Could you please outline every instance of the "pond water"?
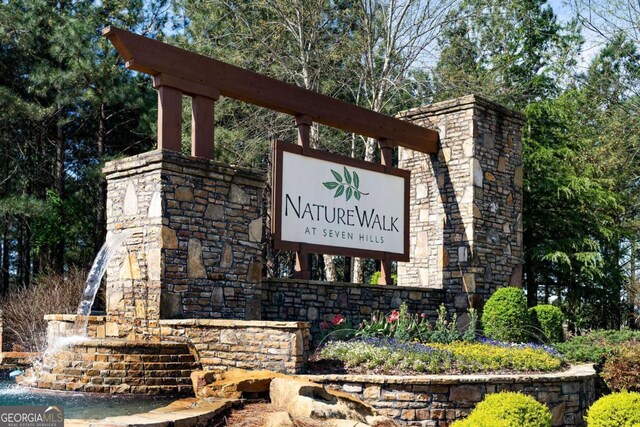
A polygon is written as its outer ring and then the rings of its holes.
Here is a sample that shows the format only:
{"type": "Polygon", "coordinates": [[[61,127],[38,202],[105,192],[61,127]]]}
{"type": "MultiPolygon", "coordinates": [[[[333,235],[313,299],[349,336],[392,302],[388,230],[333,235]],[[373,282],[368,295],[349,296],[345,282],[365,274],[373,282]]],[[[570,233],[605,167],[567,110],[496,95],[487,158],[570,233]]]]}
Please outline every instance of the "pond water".
{"type": "Polygon", "coordinates": [[[64,409],[65,419],[75,418],[92,419],[101,419],[109,416],[128,415],[149,411],[166,405],[175,400],[175,397],[157,397],[134,395],[96,395],[68,392],[57,392],[33,390],[16,385],[13,379],[9,379],[0,372],[0,406],[57,406],[64,409]]]}

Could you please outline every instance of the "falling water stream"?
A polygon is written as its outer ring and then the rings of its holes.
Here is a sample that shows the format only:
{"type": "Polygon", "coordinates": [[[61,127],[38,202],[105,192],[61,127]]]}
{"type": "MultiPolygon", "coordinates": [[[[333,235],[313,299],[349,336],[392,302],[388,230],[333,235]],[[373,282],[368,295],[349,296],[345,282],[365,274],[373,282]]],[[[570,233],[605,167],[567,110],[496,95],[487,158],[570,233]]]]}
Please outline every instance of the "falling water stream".
{"type": "Polygon", "coordinates": [[[97,255],[89,272],[82,297],[78,307],[74,330],[74,335],[85,336],[88,324],[88,316],[90,315],[100,284],[105,273],[109,262],[114,255],[116,251],[129,237],[132,233],[130,229],[117,234],[113,234],[107,238],[97,255]]]}

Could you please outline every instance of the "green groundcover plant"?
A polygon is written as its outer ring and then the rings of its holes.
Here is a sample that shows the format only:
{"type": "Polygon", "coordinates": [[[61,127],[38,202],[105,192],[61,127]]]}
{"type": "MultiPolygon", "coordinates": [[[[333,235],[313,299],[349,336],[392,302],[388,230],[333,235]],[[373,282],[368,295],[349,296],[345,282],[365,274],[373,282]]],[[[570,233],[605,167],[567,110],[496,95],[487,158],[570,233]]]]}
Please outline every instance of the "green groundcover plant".
{"type": "Polygon", "coordinates": [[[346,367],[358,370],[370,370],[386,373],[409,370],[421,373],[461,372],[466,373],[505,370],[519,372],[541,371],[545,372],[557,370],[562,366],[561,358],[536,345],[522,345],[513,347],[508,344],[455,342],[446,344],[434,343],[428,345],[416,342],[411,342],[390,338],[364,338],[348,341],[333,341],[326,344],[319,352],[320,359],[340,360],[346,367]]]}
{"type": "Polygon", "coordinates": [[[511,392],[502,392],[495,394],[490,394],[481,402],[476,407],[466,419],[457,421],[451,427],[551,427],[551,414],[548,408],[531,397],[519,393],[511,392]]]}
{"type": "Polygon", "coordinates": [[[555,348],[565,356],[566,360],[573,363],[584,362],[598,363],[602,361],[617,348],[626,343],[640,343],[640,331],[634,331],[628,330],[600,330],[591,332],[581,336],[576,336],[562,343],[555,343],[555,348]]]}
{"type": "Polygon", "coordinates": [[[588,427],[640,427],[640,393],[634,392],[627,392],[625,391],[608,395],[601,398],[597,401],[589,408],[586,419],[588,427]]]}

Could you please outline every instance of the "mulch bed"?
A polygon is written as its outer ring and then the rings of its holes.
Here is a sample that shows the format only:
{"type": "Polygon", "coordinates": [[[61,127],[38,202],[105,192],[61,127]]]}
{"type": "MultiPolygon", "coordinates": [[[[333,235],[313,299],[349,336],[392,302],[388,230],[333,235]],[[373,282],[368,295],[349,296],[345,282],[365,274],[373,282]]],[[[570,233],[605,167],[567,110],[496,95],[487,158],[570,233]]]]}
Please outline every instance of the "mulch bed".
{"type": "MultiPolygon", "coordinates": [[[[224,420],[226,426],[233,427],[264,427],[269,414],[283,411],[266,402],[257,402],[255,403],[246,403],[241,407],[231,409],[224,420]]],[[[300,418],[292,420],[296,427],[323,427],[323,423],[319,421],[315,421],[308,418],[300,418]]]]}

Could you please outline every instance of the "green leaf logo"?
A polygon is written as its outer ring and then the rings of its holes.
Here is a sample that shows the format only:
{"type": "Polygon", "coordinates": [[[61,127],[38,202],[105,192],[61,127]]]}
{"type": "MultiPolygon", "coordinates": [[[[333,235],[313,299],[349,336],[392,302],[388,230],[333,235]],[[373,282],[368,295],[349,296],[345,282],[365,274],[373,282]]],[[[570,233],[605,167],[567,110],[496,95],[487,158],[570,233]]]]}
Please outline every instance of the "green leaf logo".
{"type": "Polygon", "coordinates": [[[358,175],[355,171],[350,171],[344,166],[342,174],[332,169],[330,170],[335,180],[336,181],[331,181],[323,182],[323,185],[329,190],[335,190],[334,198],[345,196],[346,201],[350,200],[352,197],[359,201],[362,196],[370,195],[369,193],[365,193],[360,190],[360,179],[358,175]]]}

